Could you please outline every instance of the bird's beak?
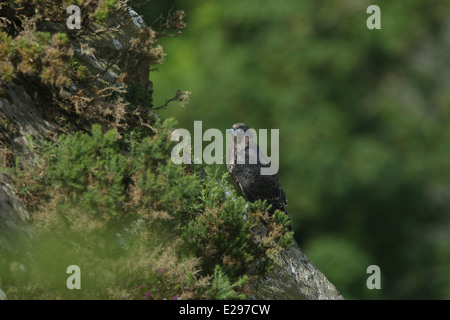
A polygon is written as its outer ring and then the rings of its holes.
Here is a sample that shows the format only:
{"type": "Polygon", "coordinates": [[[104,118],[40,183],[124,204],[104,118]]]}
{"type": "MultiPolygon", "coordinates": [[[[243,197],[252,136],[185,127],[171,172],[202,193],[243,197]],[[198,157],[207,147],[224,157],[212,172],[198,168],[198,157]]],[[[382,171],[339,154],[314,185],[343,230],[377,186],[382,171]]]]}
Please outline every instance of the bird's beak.
{"type": "Polygon", "coordinates": [[[235,128],[231,127],[233,128],[229,129],[229,133],[233,135],[235,132],[235,128]]]}

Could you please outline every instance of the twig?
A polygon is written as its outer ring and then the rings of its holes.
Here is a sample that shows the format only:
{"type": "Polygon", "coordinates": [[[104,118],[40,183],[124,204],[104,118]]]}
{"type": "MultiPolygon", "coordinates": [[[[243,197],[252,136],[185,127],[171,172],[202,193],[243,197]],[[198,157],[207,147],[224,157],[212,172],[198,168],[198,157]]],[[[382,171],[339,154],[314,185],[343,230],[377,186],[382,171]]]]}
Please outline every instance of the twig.
{"type": "Polygon", "coordinates": [[[170,102],[179,100],[179,95],[181,91],[179,89],[173,98],[166,99],[164,104],[158,107],[152,107],[151,110],[159,110],[167,107],[170,102]]]}

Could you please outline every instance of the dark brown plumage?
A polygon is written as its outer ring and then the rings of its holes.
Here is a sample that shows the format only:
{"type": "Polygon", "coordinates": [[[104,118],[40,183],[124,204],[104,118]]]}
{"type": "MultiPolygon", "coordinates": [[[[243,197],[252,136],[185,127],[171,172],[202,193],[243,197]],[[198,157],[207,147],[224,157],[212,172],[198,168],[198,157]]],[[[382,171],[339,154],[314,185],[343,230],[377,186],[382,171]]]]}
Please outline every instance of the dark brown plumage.
{"type": "Polygon", "coordinates": [[[247,132],[249,128],[245,123],[235,123],[230,131],[233,138],[230,147],[229,158],[227,162],[227,169],[233,180],[244,196],[248,201],[265,200],[272,206],[268,213],[273,214],[277,209],[286,213],[287,198],[276,176],[277,175],[261,175],[261,167],[270,167],[266,160],[265,156],[260,152],[259,148],[252,140],[252,135],[247,133],[250,137],[242,138],[238,138],[239,133],[247,132]],[[250,153],[252,145],[257,152],[250,153]],[[245,155],[245,162],[244,160],[242,155],[245,155]],[[244,148],[246,152],[242,152],[244,148]]]}

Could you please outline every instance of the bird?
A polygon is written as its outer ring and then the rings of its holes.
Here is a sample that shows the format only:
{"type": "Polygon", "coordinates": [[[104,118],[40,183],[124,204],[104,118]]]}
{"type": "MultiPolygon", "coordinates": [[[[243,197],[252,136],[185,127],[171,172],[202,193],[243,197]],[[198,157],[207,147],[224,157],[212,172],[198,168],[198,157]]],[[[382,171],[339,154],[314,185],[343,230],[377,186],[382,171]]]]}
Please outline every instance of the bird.
{"type": "Polygon", "coordinates": [[[227,170],[238,189],[242,192],[243,196],[250,202],[254,202],[258,200],[266,200],[270,207],[268,211],[271,216],[278,209],[287,214],[286,206],[288,202],[286,195],[279,182],[275,174],[271,175],[261,175],[261,168],[270,166],[267,159],[253,140],[252,131],[248,132],[249,126],[244,123],[235,123],[230,130],[232,137],[232,141],[229,147],[229,152],[227,162],[227,170]],[[244,133],[243,138],[239,138],[238,135],[244,133]]]}

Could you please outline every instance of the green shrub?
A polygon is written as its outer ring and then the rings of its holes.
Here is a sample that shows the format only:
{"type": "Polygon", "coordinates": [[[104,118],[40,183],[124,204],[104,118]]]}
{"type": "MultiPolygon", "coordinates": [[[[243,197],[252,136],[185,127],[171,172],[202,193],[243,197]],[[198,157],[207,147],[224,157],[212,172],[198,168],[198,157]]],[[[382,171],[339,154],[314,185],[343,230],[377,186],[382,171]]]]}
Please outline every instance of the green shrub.
{"type": "Polygon", "coordinates": [[[244,299],[246,295],[237,293],[235,289],[240,287],[248,281],[248,277],[245,275],[239,278],[235,283],[231,283],[227,275],[222,271],[220,266],[216,265],[214,269],[214,275],[211,284],[210,288],[208,288],[208,295],[213,299],[219,299],[217,300],[224,299],[244,299]]]}
{"type": "Polygon", "coordinates": [[[62,135],[56,144],[46,144],[41,149],[45,154],[44,158],[46,162],[46,180],[49,187],[63,190],[65,194],[80,202],[83,208],[94,213],[102,213],[116,215],[122,208],[121,204],[125,199],[125,186],[124,181],[128,173],[128,165],[126,157],[121,153],[117,139],[117,132],[113,129],[103,134],[100,125],[93,125],[92,130],[92,135],[85,133],[78,133],[73,136],[67,135],[62,135]]]}
{"type": "Polygon", "coordinates": [[[176,299],[194,298],[235,299],[244,298],[251,283],[272,269],[273,255],[292,239],[285,216],[276,214],[271,218],[265,211],[265,203],[248,203],[231,190],[224,173],[220,178],[219,168],[214,172],[210,167],[174,165],[170,159],[172,144],[169,138],[175,124],[173,119],[155,122],[153,135],[145,137],[130,132],[127,139],[120,139],[115,129],[103,132],[100,125],[94,125],[90,133],[77,133],[73,135],[62,135],[54,142],[37,142],[35,147],[40,159],[37,170],[15,168],[11,173],[22,196],[33,199],[33,258],[25,265],[29,271],[25,285],[15,273],[7,272],[6,288],[13,298],[78,299],[84,298],[117,299],[176,299]],[[83,270],[83,290],[79,292],[65,288],[66,268],[73,263],[83,270]]]}

